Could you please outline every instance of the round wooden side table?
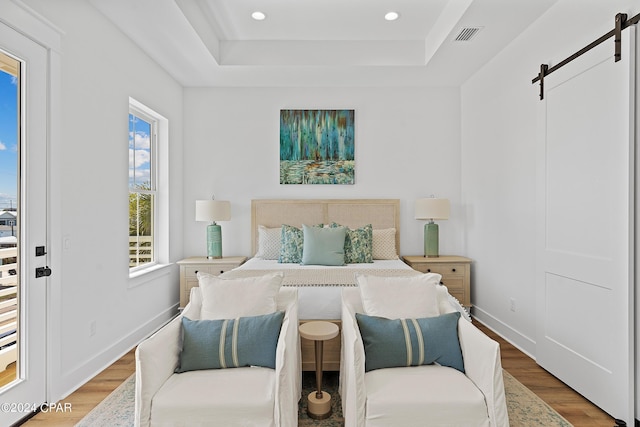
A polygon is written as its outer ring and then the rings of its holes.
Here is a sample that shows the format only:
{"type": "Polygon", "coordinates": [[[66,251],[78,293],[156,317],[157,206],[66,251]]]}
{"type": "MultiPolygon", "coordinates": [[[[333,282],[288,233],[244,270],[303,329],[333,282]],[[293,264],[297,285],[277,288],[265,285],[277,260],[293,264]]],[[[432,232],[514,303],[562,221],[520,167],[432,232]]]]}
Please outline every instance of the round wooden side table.
{"type": "Polygon", "coordinates": [[[311,392],[308,396],[308,405],[307,412],[309,416],[314,419],[327,419],[331,414],[331,394],[322,391],[323,359],[323,342],[337,336],[339,332],[338,325],[327,321],[312,321],[301,324],[299,327],[300,336],[306,339],[313,340],[315,345],[316,384],[316,391],[311,392]]]}

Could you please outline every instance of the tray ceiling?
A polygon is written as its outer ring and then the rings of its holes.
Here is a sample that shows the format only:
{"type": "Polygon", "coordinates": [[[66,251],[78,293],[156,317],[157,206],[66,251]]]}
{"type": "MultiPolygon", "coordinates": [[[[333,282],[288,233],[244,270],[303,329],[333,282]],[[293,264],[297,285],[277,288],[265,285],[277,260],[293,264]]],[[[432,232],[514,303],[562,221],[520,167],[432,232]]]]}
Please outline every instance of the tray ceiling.
{"type": "Polygon", "coordinates": [[[91,0],[92,4],[184,86],[456,86],[461,84],[556,2],[557,0],[244,0],[91,0]],[[386,21],[383,16],[391,10],[400,14],[396,21],[386,21]],[[259,22],[251,17],[253,11],[262,11],[267,17],[259,22]],[[457,41],[456,37],[470,32],[474,35],[468,40],[457,41]]]}

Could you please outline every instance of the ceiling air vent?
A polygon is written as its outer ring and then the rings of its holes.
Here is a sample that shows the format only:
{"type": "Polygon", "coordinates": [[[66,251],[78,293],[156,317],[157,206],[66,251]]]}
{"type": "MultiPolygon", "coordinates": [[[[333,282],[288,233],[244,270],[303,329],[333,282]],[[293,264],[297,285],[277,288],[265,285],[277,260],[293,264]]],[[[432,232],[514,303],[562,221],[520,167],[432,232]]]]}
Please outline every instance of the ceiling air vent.
{"type": "Polygon", "coordinates": [[[459,31],[454,40],[457,41],[471,41],[483,27],[464,27],[459,31]]]}

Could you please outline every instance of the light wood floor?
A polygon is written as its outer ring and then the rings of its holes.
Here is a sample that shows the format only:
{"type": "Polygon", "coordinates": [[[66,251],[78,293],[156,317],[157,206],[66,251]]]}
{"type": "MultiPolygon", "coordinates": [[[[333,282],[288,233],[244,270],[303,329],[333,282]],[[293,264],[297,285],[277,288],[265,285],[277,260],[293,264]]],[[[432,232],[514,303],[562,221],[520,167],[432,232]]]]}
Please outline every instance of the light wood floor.
{"type": "Polygon", "coordinates": [[[474,319],[474,324],[493,339],[500,343],[502,366],[514,377],[552,407],[561,415],[576,427],[610,427],[615,425],[613,418],[542,368],[532,359],[474,319]]]}
{"type": "Polygon", "coordinates": [[[70,403],[72,409],[69,413],[40,412],[23,424],[28,427],[39,426],[50,426],[54,427],[63,426],[73,426],[78,422],[132,374],[135,372],[135,349],[133,349],[106,369],[66,398],[58,402],[62,404],[70,403]]]}
{"type": "Polygon", "coordinates": [[[0,387],[10,383],[15,380],[16,376],[16,362],[12,362],[12,363],[8,365],[6,369],[4,371],[0,372],[0,387]]]}
{"type": "MultiPolygon", "coordinates": [[[[512,375],[546,402],[576,427],[606,427],[614,425],[614,419],[540,367],[529,357],[475,320],[476,325],[488,335],[500,343],[503,367],[512,375]]],[[[72,426],[77,422],[135,371],[134,351],[132,350],[108,368],[61,402],[59,403],[71,403],[73,411],[69,414],[39,413],[25,423],[26,427],[43,426],[72,426]]]]}

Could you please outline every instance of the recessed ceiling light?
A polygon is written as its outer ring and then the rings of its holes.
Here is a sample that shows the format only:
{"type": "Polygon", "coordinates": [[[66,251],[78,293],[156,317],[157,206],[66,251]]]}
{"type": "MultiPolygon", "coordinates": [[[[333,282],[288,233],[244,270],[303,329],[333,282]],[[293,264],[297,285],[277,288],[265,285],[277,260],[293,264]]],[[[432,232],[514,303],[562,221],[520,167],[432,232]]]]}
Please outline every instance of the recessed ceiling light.
{"type": "Polygon", "coordinates": [[[266,16],[263,12],[257,11],[256,11],[251,14],[251,15],[254,20],[256,20],[260,21],[265,19],[266,17],[266,16]]]}
{"type": "Polygon", "coordinates": [[[399,18],[399,14],[396,12],[391,11],[387,13],[386,13],[384,18],[388,21],[393,21],[399,18]]]}

